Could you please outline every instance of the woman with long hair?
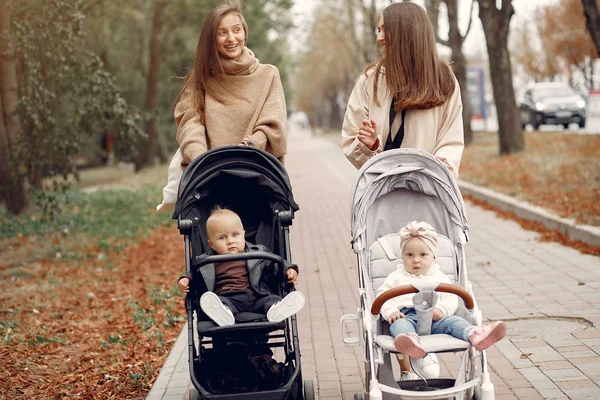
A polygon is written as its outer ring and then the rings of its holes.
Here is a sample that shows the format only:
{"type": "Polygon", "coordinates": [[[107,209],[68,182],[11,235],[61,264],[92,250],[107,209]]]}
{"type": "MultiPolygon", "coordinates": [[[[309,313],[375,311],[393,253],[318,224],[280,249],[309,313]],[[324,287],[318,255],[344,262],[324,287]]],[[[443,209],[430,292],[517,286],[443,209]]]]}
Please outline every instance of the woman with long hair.
{"type": "Polygon", "coordinates": [[[390,4],[384,10],[379,20],[376,39],[382,50],[382,58],[367,66],[358,79],[349,98],[341,134],[343,150],[347,158],[359,169],[373,155],[392,148],[418,148],[437,156],[457,177],[464,146],[462,118],[462,105],[458,83],[449,66],[438,55],[433,28],[425,10],[418,5],[410,2],[390,4]]]}
{"type": "Polygon", "coordinates": [[[178,184],[183,170],[191,161],[210,149],[230,145],[246,145],[265,150],[282,161],[287,149],[287,116],[285,99],[278,69],[274,65],[261,64],[254,54],[246,45],[248,28],[238,5],[227,2],[212,8],[203,22],[192,68],[187,75],[175,103],[174,114],[177,130],[177,140],[180,146],[171,162],[167,186],[163,190],[164,201],[157,210],[170,210],[176,201],[178,184]]]}

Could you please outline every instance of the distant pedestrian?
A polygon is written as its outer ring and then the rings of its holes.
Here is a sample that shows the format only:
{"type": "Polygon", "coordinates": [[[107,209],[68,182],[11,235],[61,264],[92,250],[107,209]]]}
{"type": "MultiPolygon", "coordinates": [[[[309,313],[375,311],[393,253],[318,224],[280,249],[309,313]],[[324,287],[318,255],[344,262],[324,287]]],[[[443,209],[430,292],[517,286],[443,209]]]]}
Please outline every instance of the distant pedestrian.
{"type": "Polygon", "coordinates": [[[341,134],[343,150],[346,156],[355,167],[359,168],[371,157],[383,151],[396,148],[417,148],[435,155],[457,176],[464,146],[464,137],[462,119],[462,103],[458,83],[450,68],[438,55],[433,28],[425,10],[418,5],[410,2],[390,4],[383,11],[378,23],[376,40],[382,49],[382,58],[366,67],[359,77],[349,98],[341,134]]]}

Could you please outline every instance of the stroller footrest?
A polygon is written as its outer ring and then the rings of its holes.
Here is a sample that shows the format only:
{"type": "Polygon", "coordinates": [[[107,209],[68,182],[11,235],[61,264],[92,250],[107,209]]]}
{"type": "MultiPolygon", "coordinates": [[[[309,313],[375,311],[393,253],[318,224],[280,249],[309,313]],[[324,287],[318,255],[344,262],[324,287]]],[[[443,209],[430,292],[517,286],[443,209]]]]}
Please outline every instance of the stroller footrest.
{"type": "MultiPolygon", "coordinates": [[[[470,343],[453,337],[446,334],[434,334],[432,335],[428,335],[420,336],[421,345],[422,345],[427,353],[435,353],[455,351],[464,351],[470,347],[470,343]]],[[[398,353],[394,345],[392,336],[386,335],[379,335],[375,338],[375,342],[383,349],[393,353],[398,353]]]]}
{"type": "Polygon", "coordinates": [[[286,321],[278,322],[258,322],[238,323],[228,326],[219,326],[211,321],[204,321],[202,322],[198,322],[197,329],[200,336],[215,336],[224,335],[228,336],[235,335],[241,335],[260,332],[265,333],[285,328],[286,321]]]}

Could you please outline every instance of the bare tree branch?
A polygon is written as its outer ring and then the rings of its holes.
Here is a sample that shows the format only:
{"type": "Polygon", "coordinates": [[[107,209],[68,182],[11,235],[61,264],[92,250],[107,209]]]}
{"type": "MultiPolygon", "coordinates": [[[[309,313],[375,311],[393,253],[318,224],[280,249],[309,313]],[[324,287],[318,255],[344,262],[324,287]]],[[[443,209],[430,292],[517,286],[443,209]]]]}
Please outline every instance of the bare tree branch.
{"type": "Polygon", "coordinates": [[[467,28],[463,36],[463,41],[467,37],[470,31],[472,24],[473,19],[472,17],[475,1],[476,0],[472,0],[470,10],[469,16],[469,20],[467,28]]]}
{"type": "MultiPolygon", "coordinates": [[[[436,41],[441,44],[445,46],[450,46],[449,40],[444,40],[440,38],[438,25],[439,19],[439,6],[441,1],[447,1],[445,0],[425,0],[426,10],[433,27],[435,35],[436,41]]],[[[455,0],[449,0],[452,1],[457,1],[455,0]]]]}
{"type": "Polygon", "coordinates": [[[512,0],[502,0],[502,6],[500,12],[502,13],[501,24],[502,27],[506,27],[505,31],[507,36],[508,36],[508,28],[511,19],[514,14],[514,8],[512,4],[512,0]]]}

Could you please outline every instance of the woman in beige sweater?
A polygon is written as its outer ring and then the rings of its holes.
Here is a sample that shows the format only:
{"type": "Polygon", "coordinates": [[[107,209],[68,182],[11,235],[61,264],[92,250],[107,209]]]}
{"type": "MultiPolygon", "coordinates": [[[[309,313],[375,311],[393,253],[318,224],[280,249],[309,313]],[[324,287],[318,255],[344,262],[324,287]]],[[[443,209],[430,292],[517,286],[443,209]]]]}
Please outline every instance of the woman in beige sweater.
{"type": "Polygon", "coordinates": [[[462,105],[458,83],[448,65],[441,60],[437,52],[432,24],[423,8],[414,3],[403,2],[390,5],[384,9],[378,25],[377,40],[382,49],[382,58],[366,67],[356,83],[349,99],[342,129],[342,146],[346,156],[358,169],[374,155],[391,148],[416,148],[429,152],[443,161],[457,177],[464,144],[462,117],[462,105]]]}
{"type": "Polygon", "coordinates": [[[170,210],[176,201],[178,185],[183,170],[191,161],[210,149],[230,145],[249,145],[266,151],[282,161],[287,149],[286,135],[287,123],[286,103],[278,69],[274,65],[261,64],[250,49],[245,46],[248,34],[248,28],[238,6],[224,3],[211,10],[203,23],[196,51],[193,67],[186,77],[175,105],[174,115],[177,128],[177,140],[180,147],[176,152],[169,168],[167,185],[163,190],[163,203],[156,208],[161,211],[170,210]]]}

